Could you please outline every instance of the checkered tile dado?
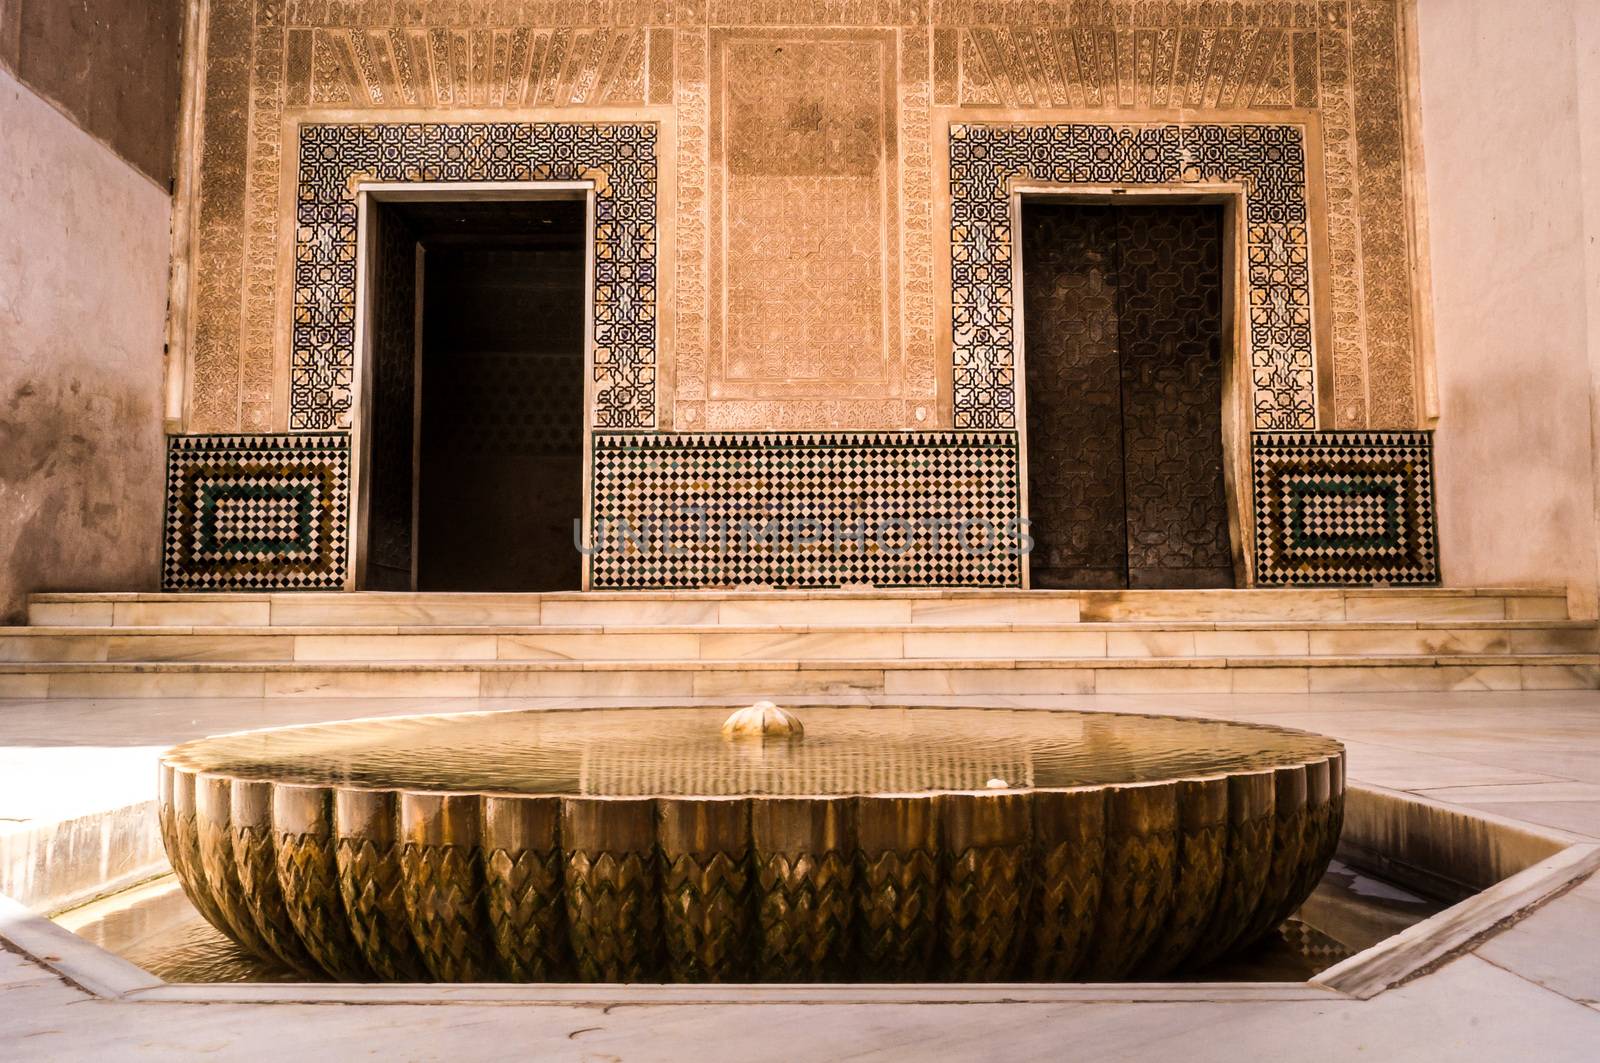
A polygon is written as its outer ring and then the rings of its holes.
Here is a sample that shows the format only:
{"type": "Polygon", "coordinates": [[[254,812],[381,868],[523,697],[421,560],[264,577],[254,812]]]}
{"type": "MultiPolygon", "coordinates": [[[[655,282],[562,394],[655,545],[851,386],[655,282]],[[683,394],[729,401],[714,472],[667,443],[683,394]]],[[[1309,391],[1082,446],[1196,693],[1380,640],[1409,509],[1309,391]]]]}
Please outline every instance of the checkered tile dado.
{"type": "Polygon", "coordinates": [[[1018,452],[1014,432],[939,433],[674,435],[662,436],[596,435],[593,465],[593,530],[589,542],[592,586],[598,590],[746,586],[804,587],[871,586],[1020,586],[1018,452]]]}
{"type": "Polygon", "coordinates": [[[1243,186],[1248,268],[1248,352],[1256,430],[1315,429],[1305,134],[1301,126],[1268,124],[1196,125],[988,124],[954,124],[950,130],[950,155],[953,399],[956,428],[1013,428],[1016,424],[1011,193],[1013,180],[1065,186],[1224,184],[1243,186]]]}
{"type": "Polygon", "coordinates": [[[1432,437],[1426,432],[1353,432],[1345,433],[1262,433],[1252,439],[1258,584],[1424,584],[1438,581],[1432,485],[1432,437]]]}
{"type": "Polygon", "coordinates": [[[654,427],[656,370],[657,127],[650,123],[408,123],[306,124],[300,128],[291,355],[290,428],[296,430],[349,429],[353,403],[357,218],[356,179],[383,182],[540,182],[589,180],[594,182],[593,362],[596,427],[616,430],[654,427]]]}
{"type": "Polygon", "coordinates": [[[173,590],[341,589],[345,583],[348,533],[349,458],[348,437],[341,434],[266,436],[181,436],[169,438],[163,588],[173,590]]]}

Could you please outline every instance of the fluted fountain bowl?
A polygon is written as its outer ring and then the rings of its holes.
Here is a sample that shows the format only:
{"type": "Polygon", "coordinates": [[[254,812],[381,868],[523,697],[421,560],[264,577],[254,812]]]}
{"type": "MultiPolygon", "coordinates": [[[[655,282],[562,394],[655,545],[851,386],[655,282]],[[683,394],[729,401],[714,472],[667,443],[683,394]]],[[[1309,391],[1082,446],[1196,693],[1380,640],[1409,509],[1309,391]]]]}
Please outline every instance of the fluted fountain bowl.
{"type": "Polygon", "coordinates": [[[1274,727],[1161,716],[1011,709],[807,707],[790,711],[763,704],[728,720],[726,709],[648,708],[426,715],[251,732],[187,742],[163,758],[159,808],[167,852],[192,902],[211,923],[245,948],[313,978],[371,981],[1097,981],[1158,978],[1195,969],[1260,940],[1296,909],[1323,875],[1338,839],[1344,796],[1342,746],[1331,738],[1274,727]]]}

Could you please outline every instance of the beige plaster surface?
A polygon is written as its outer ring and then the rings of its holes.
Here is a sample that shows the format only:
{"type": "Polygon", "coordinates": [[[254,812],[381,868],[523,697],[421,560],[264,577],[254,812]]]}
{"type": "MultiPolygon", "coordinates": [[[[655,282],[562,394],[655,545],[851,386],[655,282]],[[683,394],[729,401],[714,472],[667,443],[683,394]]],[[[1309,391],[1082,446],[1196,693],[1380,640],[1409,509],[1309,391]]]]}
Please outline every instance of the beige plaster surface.
{"type": "Polygon", "coordinates": [[[1459,585],[1529,581],[1567,584],[1581,615],[1594,615],[1596,572],[1595,362],[1600,353],[1600,88],[1596,88],[1600,14],[1592,0],[1546,0],[1533,20],[1525,7],[1493,0],[1418,0],[1423,145],[1426,158],[1440,411],[1436,449],[1441,568],[1447,583],[1459,585]]]}
{"type": "Polygon", "coordinates": [[[145,590],[156,586],[160,547],[163,472],[161,421],[162,355],[171,201],[161,190],[6,72],[0,69],[0,401],[0,617],[20,617],[25,592],[90,586],[145,590]]]}
{"type": "MultiPolygon", "coordinates": [[[[1600,410],[1600,5],[1579,3],[1575,10],[1578,98],[1581,119],[1579,133],[1582,182],[1581,193],[1584,206],[1585,255],[1584,284],[1586,295],[1590,381],[1591,434],[1593,452],[1600,456],[1600,418],[1593,415],[1600,410]]],[[[1597,521],[1600,525],[1600,488],[1596,488],[1597,521]]],[[[1600,460],[1593,463],[1596,479],[1600,483],[1600,460]]],[[[1591,541],[1600,550],[1600,534],[1591,541]]]]}
{"type": "Polygon", "coordinates": [[[283,339],[290,304],[279,296],[293,265],[292,179],[302,121],[521,120],[611,121],[638,109],[664,109],[660,222],[676,241],[658,260],[663,286],[656,427],[679,431],[949,428],[952,349],[939,289],[951,258],[948,174],[941,172],[947,116],[1002,115],[1026,124],[1250,121],[1312,124],[1313,210],[1328,232],[1313,249],[1330,291],[1316,305],[1321,428],[1413,429],[1418,421],[1416,353],[1422,339],[1413,302],[1404,0],[1040,3],[1030,0],[785,0],[672,4],[641,0],[432,0],[351,4],[296,0],[269,4],[209,4],[204,37],[186,85],[198,132],[178,195],[194,225],[179,241],[173,386],[186,432],[282,430],[290,421],[283,339]]]}
{"type": "Polygon", "coordinates": [[[0,69],[0,413],[0,616],[20,616],[25,592],[73,588],[153,589],[162,552],[162,344],[171,200],[149,181],[6,72],[0,69]]]}
{"type": "MultiPolygon", "coordinates": [[[[284,1005],[153,1003],[97,1000],[16,952],[0,951],[0,1054],[8,1060],[280,1060],[313,1051],[320,1058],[612,1060],[1058,1060],[1217,1060],[1313,1058],[1321,1060],[1589,1060],[1600,1031],[1600,988],[1593,963],[1600,882],[1592,878],[1416,980],[1363,1002],[1329,991],[1325,999],[1264,995],[1246,1000],[870,1004],[737,1003],[502,1006],[487,1004],[284,1005]]],[[[987,698],[986,703],[1180,713],[1296,725],[1336,735],[1348,744],[1351,782],[1395,789],[1542,825],[1558,815],[1567,831],[1600,838],[1600,693],[1442,694],[987,698]]],[[[248,700],[0,702],[0,765],[47,765],[65,779],[125,763],[101,794],[108,804],[145,800],[153,790],[155,752],[164,743],[232,728],[417,711],[584,703],[554,699],[311,701],[248,700]]],[[[42,770],[0,774],[0,815],[45,816],[51,812],[27,792],[42,770]]]]}

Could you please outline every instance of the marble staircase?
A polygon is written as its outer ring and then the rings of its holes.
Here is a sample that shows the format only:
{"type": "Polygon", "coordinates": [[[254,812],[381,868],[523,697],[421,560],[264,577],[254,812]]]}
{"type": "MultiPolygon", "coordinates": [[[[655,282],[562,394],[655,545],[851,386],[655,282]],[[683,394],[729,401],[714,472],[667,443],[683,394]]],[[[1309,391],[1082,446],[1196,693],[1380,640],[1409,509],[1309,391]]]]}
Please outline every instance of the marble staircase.
{"type": "Polygon", "coordinates": [[[1224,591],[769,591],[516,594],[298,593],[222,594],[41,594],[31,597],[27,626],[0,628],[0,697],[142,697],[784,696],[857,692],[889,695],[1204,692],[1279,692],[1591,688],[1600,683],[1600,646],[1594,621],[1569,619],[1563,594],[1545,589],[1350,589],[1224,591]]]}

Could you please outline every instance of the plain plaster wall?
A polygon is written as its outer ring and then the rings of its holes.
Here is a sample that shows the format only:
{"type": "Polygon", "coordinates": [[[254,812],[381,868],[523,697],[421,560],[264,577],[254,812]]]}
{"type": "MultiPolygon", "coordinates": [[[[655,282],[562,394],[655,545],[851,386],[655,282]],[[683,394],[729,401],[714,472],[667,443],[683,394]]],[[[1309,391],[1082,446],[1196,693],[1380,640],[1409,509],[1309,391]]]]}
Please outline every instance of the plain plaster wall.
{"type": "Polygon", "coordinates": [[[1594,615],[1597,565],[1596,448],[1593,336],[1600,311],[1592,240],[1596,234],[1595,186],[1600,113],[1593,66],[1580,78],[1580,22],[1592,62],[1598,0],[1538,0],[1533,5],[1495,0],[1417,0],[1418,45],[1440,404],[1436,451],[1441,564],[1446,582],[1456,585],[1567,584],[1575,607],[1594,615]]]}
{"type": "Polygon", "coordinates": [[[0,69],[0,618],[17,619],[27,591],[55,589],[154,589],[158,581],[163,490],[162,367],[171,202],[167,193],[10,75],[0,69]]]}
{"type": "Polygon", "coordinates": [[[1581,191],[1584,207],[1585,278],[1591,390],[1592,435],[1596,482],[1596,529],[1592,544],[1600,553],[1600,2],[1579,1],[1575,12],[1577,77],[1580,115],[1580,160],[1582,167],[1581,191]]]}

